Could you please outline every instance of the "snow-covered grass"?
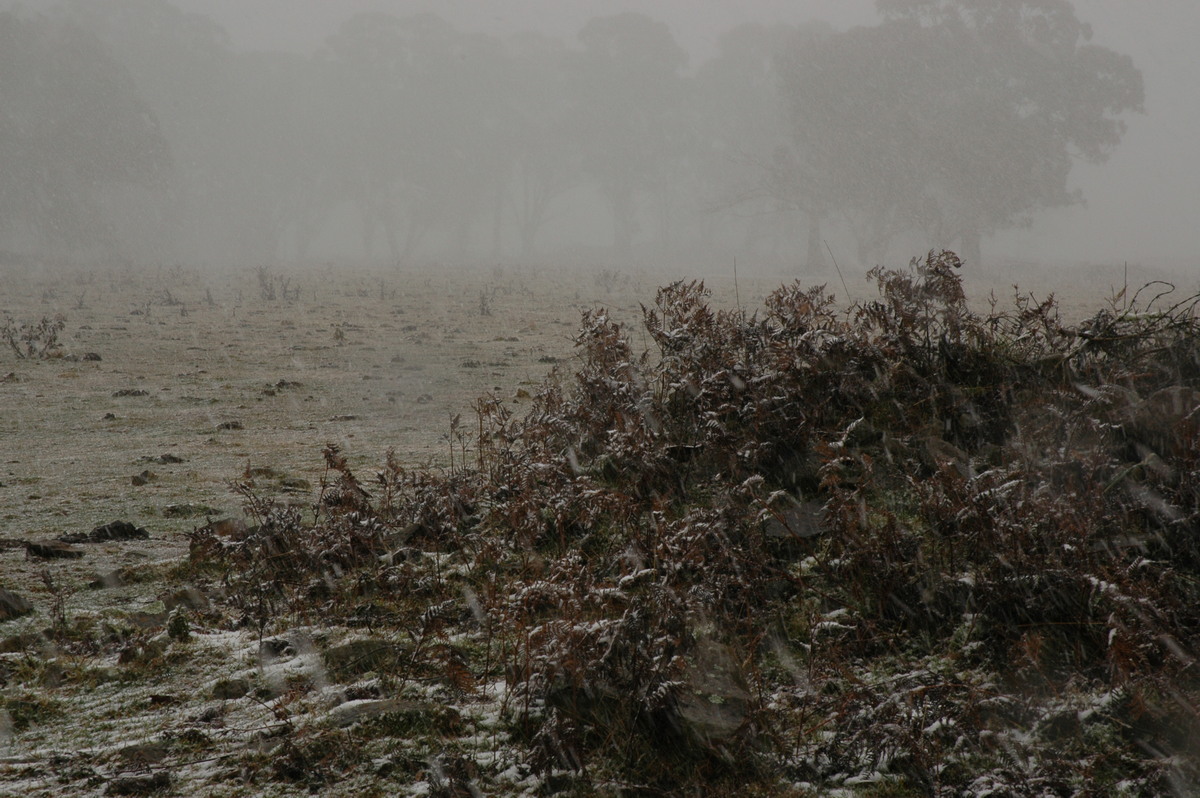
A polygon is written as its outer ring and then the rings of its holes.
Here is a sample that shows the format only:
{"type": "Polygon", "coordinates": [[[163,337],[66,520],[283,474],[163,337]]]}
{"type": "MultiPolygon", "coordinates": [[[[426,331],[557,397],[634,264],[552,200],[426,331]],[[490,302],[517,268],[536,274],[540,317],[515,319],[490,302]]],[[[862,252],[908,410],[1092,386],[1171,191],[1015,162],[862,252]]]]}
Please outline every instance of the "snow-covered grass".
{"type": "Polygon", "coordinates": [[[158,580],[185,573],[210,605],[186,612],[190,635],[75,618],[48,638],[22,638],[5,654],[0,779],[27,793],[103,794],[121,779],[167,774],[177,794],[514,795],[1161,795],[1200,785],[1195,641],[1200,612],[1200,326],[1192,304],[1104,311],[1078,327],[1060,323],[1053,304],[1019,300],[1013,309],[980,317],[967,307],[952,255],[942,253],[902,271],[878,272],[879,299],[839,311],[821,290],[782,286],[758,315],[709,309],[703,285],[682,283],[661,289],[643,319],[655,352],[636,353],[625,330],[601,311],[584,313],[575,372],[550,376],[520,419],[497,396],[482,397],[455,469],[405,469],[394,457],[365,477],[330,445],[316,508],[306,513],[245,486],[247,526],[237,530],[200,529],[192,538],[193,570],[156,569],[158,580]],[[54,638],[54,655],[34,651],[54,638]]]}

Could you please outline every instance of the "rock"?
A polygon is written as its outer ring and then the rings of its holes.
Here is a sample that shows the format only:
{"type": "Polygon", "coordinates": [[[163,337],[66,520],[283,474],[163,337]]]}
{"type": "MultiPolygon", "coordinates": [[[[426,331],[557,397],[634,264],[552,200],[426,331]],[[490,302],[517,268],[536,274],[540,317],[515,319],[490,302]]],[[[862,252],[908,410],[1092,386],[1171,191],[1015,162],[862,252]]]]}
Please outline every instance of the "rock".
{"type": "Polygon", "coordinates": [[[163,742],[148,742],[128,745],[118,750],[117,755],[122,761],[135,768],[146,768],[163,760],[168,752],[168,745],[163,742]]]}
{"type": "Polygon", "coordinates": [[[338,680],[357,678],[367,673],[394,665],[405,651],[404,647],[390,642],[374,638],[367,638],[352,641],[325,651],[323,656],[326,667],[331,677],[338,680]]]}
{"type": "Polygon", "coordinates": [[[172,611],[168,617],[167,626],[167,634],[173,640],[181,642],[185,642],[190,639],[190,625],[188,621],[186,611],[180,608],[172,611]]]}
{"type": "Polygon", "coordinates": [[[187,609],[203,612],[210,610],[210,602],[206,595],[201,591],[191,586],[178,589],[160,597],[166,609],[172,611],[180,607],[187,609]]]}
{"type": "Polygon", "coordinates": [[[29,613],[33,611],[33,606],[28,600],[17,594],[12,593],[4,589],[0,589],[0,621],[16,618],[29,613]]]}
{"type": "Polygon", "coordinates": [[[164,602],[156,600],[137,610],[129,612],[127,617],[132,623],[142,629],[147,630],[163,626],[166,622],[169,614],[164,602]]]}
{"type": "Polygon", "coordinates": [[[923,465],[933,471],[940,471],[944,468],[953,468],[962,478],[967,479],[974,475],[969,455],[961,449],[940,437],[929,435],[917,440],[917,453],[923,465]]]}
{"type": "Polygon", "coordinates": [[[1189,438],[1189,434],[1194,434],[1200,427],[1200,391],[1184,386],[1173,386],[1160,390],[1126,410],[1125,432],[1128,437],[1160,455],[1174,455],[1179,454],[1189,438]]]}
{"type": "Polygon", "coordinates": [[[274,638],[261,641],[259,649],[259,657],[262,662],[268,663],[296,655],[296,649],[290,641],[282,638],[274,638]]]}
{"type": "Polygon", "coordinates": [[[749,721],[751,697],[742,667],[732,648],[709,638],[701,638],[689,656],[684,688],[678,699],[677,721],[684,735],[695,744],[724,758],[728,758],[738,746],[749,721]]]}
{"type": "Polygon", "coordinates": [[[149,795],[169,788],[171,784],[171,777],[166,771],[161,771],[152,774],[120,777],[112,780],[105,789],[105,795],[124,796],[132,796],[149,795]]]}
{"type": "Polygon", "coordinates": [[[122,540],[142,540],[149,539],[150,535],[147,530],[124,520],[117,520],[104,525],[95,527],[88,535],[88,539],[93,542],[115,541],[122,540]]]}
{"type": "Polygon", "coordinates": [[[223,679],[216,682],[211,689],[210,693],[212,698],[222,700],[232,700],[240,698],[246,695],[250,690],[250,685],[247,679],[243,678],[233,678],[229,679],[223,679]]]}
{"type": "Polygon", "coordinates": [[[118,664],[125,665],[130,665],[149,662],[161,658],[166,651],[166,640],[161,638],[156,638],[144,641],[132,643],[124,648],[118,655],[118,664]]]}
{"type": "Polygon", "coordinates": [[[432,704],[399,699],[381,699],[352,701],[339,705],[330,711],[329,718],[332,725],[344,728],[360,721],[383,715],[394,714],[425,713],[432,714],[441,708],[432,704]]]}
{"type": "Polygon", "coordinates": [[[770,516],[764,521],[763,530],[768,538],[784,539],[793,538],[809,538],[817,536],[826,531],[823,514],[823,503],[815,501],[800,502],[789,496],[784,501],[772,503],[770,516]]]}
{"type": "Polygon", "coordinates": [[[47,559],[78,559],[84,557],[84,551],[59,540],[45,540],[43,541],[31,541],[26,543],[27,555],[47,559]]]}

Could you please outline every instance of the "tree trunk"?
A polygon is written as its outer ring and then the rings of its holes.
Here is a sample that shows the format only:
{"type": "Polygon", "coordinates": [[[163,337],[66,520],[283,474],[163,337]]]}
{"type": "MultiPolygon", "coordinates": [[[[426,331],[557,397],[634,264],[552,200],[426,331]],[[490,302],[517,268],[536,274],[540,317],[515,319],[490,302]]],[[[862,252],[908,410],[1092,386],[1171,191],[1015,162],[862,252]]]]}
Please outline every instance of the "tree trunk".
{"type": "Polygon", "coordinates": [[[961,252],[957,253],[965,264],[975,267],[981,265],[981,235],[978,230],[979,229],[971,228],[963,232],[961,239],[961,252]]]}
{"type": "Polygon", "coordinates": [[[824,246],[821,234],[821,217],[814,213],[808,213],[808,228],[807,249],[805,263],[805,269],[809,272],[817,272],[824,271],[826,267],[824,246]]]}

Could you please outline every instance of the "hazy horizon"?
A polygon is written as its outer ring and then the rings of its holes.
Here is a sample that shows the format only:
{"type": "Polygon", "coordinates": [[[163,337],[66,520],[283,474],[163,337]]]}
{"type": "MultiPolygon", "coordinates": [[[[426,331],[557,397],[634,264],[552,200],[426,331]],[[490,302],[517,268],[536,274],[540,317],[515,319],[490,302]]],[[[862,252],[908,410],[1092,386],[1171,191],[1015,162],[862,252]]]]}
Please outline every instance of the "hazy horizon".
{"type": "MultiPolygon", "coordinates": [[[[988,258],[1045,262],[1153,263],[1170,261],[1177,268],[1196,261],[1198,253],[1193,219],[1200,218],[1200,165],[1191,142],[1200,127],[1200,103],[1196,103],[1194,86],[1200,84],[1200,61],[1194,57],[1191,31],[1200,29],[1200,3],[1166,0],[1150,5],[1111,0],[1079,0],[1074,5],[1078,18],[1093,28],[1092,42],[1131,57],[1145,81],[1145,112],[1122,115],[1128,129],[1106,164],[1075,163],[1066,187],[1081,190],[1085,204],[1038,211],[1031,226],[1003,230],[984,239],[988,258]]],[[[713,0],[512,0],[490,3],[473,0],[343,0],[335,4],[321,0],[169,0],[176,8],[210,17],[227,31],[233,48],[242,52],[283,51],[311,54],[320,48],[345,20],[360,12],[377,11],[400,17],[432,11],[463,32],[505,36],[532,29],[577,47],[576,34],[590,18],[634,10],[665,22],[688,55],[689,73],[716,54],[719,35],[742,22],[795,24],[822,19],[838,30],[879,22],[873,0],[763,0],[735,5],[713,0]]],[[[45,9],[57,6],[57,0],[7,4],[45,9]]]]}

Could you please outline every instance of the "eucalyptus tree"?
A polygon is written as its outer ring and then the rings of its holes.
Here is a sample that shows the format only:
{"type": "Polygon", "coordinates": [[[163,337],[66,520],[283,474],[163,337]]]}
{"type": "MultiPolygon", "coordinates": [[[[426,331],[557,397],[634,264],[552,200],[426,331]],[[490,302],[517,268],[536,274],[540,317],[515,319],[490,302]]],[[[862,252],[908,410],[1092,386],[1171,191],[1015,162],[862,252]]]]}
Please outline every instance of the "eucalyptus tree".
{"type": "MultiPolygon", "coordinates": [[[[820,268],[823,264],[820,221],[828,214],[827,201],[808,177],[795,147],[781,92],[780,62],[785,53],[803,41],[833,34],[826,23],[811,23],[799,28],[785,24],[766,25],[749,22],[729,30],[718,39],[718,54],[697,69],[691,96],[699,129],[704,132],[695,155],[710,218],[739,219],[743,233],[742,247],[751,251],[765,245],[774,255],[790,249],[801,239],[796,233],[803,232],[807,247],[806,268],[820,268]]],[[[704,225],[710,232],[716,225],[704,225]]]]}
{"type": "Polygon", "coordinates": [[[587,171],[597,183],[611,213],[615,257],[626,262],[632,258],[632,244],[640,228],[637,200],[640,194],[662,187],[666,165],[679,154],[684,131],[682,113],[683,71],[688,56],[677,43],[666,24],[639,13],[624,13],[590,20],[577,35],[582,48],[573,60],[569,81],[579,145],[587,171]]]}
{"type": "Polygon", "coordinates": [[[555,204],[584,181],[583,159],[575,142],[585,132],[574,127],[570,110],[567,66],[570,54],[565,43],[557,39],[534,33],[523,33],[511,37],[506,41],[508,56],[507,119],[508,141],[511,151],[511,174],[508,203],[512,210],[522,258],[534,257],[537,238],[552,217],[555,204]]]}
{"type": "Polygon", "coordinates": [[[1104,162],[1124,134],[1123,114],[1142,109],[1142,78],[1129,57],[1090,43],[1091,31],[1066,0],[877,0],[883,21],[875,27],[856,28],[789,51],[786,61],[785,93],[797,148],[814,168],[812,180],[857,230],[860,260],[880,257],[896,234],[921,230],[931,247],[956,246],[969,262],[979,262],[982,237],[1030,221],[1040,210],[1083,201],[1067,184],[1074,161],[1104,162]]]}
{"type": "Polygon", "coordinates": [[[122,186],[153,186],[160,183],[170,163],[170,154],[156,119],[140,96],[131,76],[94,34],[60,17],[32,16],[18,10],[0,12],[0,175],[0,242],[0,250],[46,250],[67,254],[122,254],[104,198],[106,193],[122,186]]]}

